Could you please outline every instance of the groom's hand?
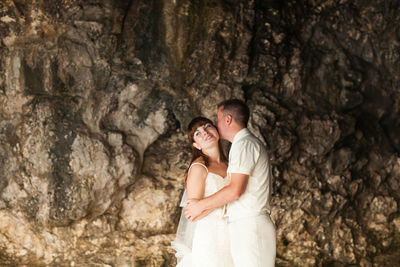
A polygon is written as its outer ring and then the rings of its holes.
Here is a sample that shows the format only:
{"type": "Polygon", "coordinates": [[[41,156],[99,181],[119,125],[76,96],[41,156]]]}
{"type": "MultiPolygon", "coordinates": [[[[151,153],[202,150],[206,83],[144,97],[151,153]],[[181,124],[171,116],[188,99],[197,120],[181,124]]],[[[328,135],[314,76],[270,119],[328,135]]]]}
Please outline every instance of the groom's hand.
{"type": "Polygon", "coordinates": [[[195,199],[191,199],[186,202],[185,211],[184,213],[187,220],[192,221],[192,222],[196,220],[199,215],[203,212],[203,210],[199,202],[200,201],[195,199]]]}

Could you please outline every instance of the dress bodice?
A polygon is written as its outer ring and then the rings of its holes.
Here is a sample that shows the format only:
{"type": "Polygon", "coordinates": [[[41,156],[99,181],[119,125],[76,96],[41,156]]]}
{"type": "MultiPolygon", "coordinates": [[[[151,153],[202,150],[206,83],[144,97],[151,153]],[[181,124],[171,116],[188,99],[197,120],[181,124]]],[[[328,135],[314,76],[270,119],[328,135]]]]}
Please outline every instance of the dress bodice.
{"type": "Polygon", "coordinates": [[[221,176],[217,174],[209,171],[206,179],[205,188],[204,197],[207,197],[215,193],[221,189],[225,186],[225,179],[221,176]]]}
{"type": "MultiPolygon", "coordinates": [[[[205,183],[205,186],[204,197],[207,197],[215,193],[221,189],[226,185],[226,177],[225,179],[221,176],[217,174],[212,172],[208,172],[205,183]]],[[[220,207],[215,209],[205,217],[199,220],[200,221],[204,220],[208,220],[212,218],[223,218],[223,215],[224,207],[220,207]]]]}

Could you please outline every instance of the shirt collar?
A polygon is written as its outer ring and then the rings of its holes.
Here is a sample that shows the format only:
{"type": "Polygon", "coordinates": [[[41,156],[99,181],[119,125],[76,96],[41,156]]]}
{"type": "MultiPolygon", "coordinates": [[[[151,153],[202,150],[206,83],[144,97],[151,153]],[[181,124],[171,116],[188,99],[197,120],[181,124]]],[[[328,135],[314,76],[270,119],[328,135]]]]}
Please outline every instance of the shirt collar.
{"type": "Polygon", "coordinates": [[[235,141],[236,142],[246,136],[250,134],[250,131],[246,128],[241,129],[239,132],[238,131],[235,135],[233,139],[232,145],[235,141]]]}

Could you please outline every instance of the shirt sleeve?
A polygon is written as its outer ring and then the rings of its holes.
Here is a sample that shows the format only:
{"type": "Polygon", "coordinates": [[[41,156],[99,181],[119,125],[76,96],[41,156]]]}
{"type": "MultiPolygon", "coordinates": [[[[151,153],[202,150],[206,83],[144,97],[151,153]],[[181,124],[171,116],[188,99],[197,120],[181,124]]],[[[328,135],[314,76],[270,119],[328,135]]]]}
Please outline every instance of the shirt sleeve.
{"type": "Polygon", "coordinates": [[[258,160],[260,153],[260,149],[258,145],[250,141],[246,140],[241,140],[233,147],[231,152],[229,161],[228,172],[233,173],[239,173],[249,175],[251,174],[258,160]]]}

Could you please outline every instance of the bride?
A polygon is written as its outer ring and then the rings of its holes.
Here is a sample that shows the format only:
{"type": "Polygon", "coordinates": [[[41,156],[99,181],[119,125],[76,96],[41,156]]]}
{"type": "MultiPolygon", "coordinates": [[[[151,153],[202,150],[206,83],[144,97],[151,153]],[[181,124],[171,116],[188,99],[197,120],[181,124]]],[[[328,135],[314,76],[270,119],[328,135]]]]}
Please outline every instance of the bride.
{"type": "MultiPolygon", "coordinates": [[[[177,263],[177,267],[225,267],[232,267],[233,263],[230,251],[230,245],[227,225],[224,219],[224,207],[211,210],[207,210],[202,213],[195,222],[191,222],[186,219],[183,212],[181,216],[175,240],[171,244],[176,251],[177,263]]],[[[226,177],[227,165],[227,160],[222,151],[218,132],[216,128],[209,119],[202,117],[197,117],[192,120],[188,127],[188,135],[193,151],[191,163],[187,172],[186,187],[181,203],[181,207],[185,206],[187,199],[200,199],[213,194],[225,186],[228,182],[226,177]]]]}

